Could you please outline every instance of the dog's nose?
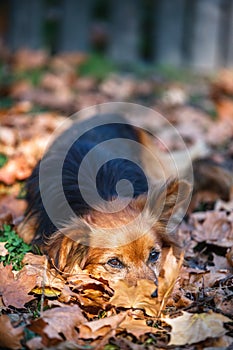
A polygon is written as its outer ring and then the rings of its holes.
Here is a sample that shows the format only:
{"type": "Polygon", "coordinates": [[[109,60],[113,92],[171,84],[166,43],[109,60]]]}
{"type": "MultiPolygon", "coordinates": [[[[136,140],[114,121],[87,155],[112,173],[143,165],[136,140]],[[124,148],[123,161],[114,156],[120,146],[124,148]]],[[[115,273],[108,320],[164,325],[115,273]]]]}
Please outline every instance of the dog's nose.
{"type": "MultiPolygon", "coordinates": [[[[158,288],[155,289],[155,290],[151,295],[152,298],[154,298],[158,297],[158,288]]],[[[158,284],[158,280],[157,277],[154,281],[154,283],[156,286],[157,288],[158,284]]]]}
{"type": "Polygon", "coordinates": [[[158,289],[156,288],[155,290],[151,295],[152,298],[157,298],[158,296],[158,289]]]}

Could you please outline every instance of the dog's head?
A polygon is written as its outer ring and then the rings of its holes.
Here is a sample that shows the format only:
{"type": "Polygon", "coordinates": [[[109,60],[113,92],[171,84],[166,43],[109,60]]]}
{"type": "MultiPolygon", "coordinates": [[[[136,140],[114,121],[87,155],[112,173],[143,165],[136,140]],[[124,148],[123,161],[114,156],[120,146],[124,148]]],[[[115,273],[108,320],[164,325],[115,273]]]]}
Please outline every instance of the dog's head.
{"type": "Polygon", "coordinates": [[[95,276],[100,276],[108,280],[115,281],[122,279],[126,280],[130,284],[135,284],[138,279],[148,279],[156,281],[163,263],[166,254],[170,246],[173,246],[176,254],[179,255],[180,248],[176,238],[174,232],[170,232],[169,224],[171,217],[175,217],[179,209],[190,194],[190,186],[184,181],[171,180],[165,185],[155,189],[150,197],[148,202],[146,195],[141,195],[133,200],[124,209],[114,213],[107,213],[94,211],[82,218],[75,218],[65,227],[53,235],[48,242],[46,250],[59,269],[71,272],[78,266],[95,276]]]}

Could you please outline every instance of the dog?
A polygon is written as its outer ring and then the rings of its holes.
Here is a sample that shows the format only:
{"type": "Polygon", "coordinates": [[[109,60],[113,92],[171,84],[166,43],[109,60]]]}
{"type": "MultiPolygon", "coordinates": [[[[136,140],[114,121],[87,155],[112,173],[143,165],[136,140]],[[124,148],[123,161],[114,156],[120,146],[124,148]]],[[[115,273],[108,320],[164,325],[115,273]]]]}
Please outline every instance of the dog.
{"type": "Polygon", "coordinates": [[[177,239],[175,231],[170,224],[185,203],[190,200],[191,186],[186,180],[174,178],[168,159],[159,157],[159,152],[153,143],[149,134],[140,128],[130,125],[122,116],[114,115],[96,115],[90,121],[78,123],[58,137],[34,170],[26,185],[28,206],[25,220],[22,227],[27,234],[31,233],[33,237],[33,243],[39,246],[42,251],[48,255],[58,270],[73,273],[79,268],[94,276],[100,276],[106,280],[117,281],[123,279],[130,285],[136,285],[138,279],[148,279],[156,282],[169,248],[172,247],[178,260],[182,248],[177,239]],[[149,148],[160,159],[157,163],[144,155],[144,147],[149,148]],[[122,193],[117,192],[117,185],[123,181],[129,181],[134,189],[126,187],[122,193]],[[56,166],[61,166],[59,159],[63,159],[62,166],[61,179],[57,174],[56,166]],[[87,129],[95,120],[102,121],[101,125],[87,129]],[[121,157],[120,149],[125,140],[124,150],[128,157],[121,157]],[[143,151],[135,152],[135,144],[144,146],[143,151]],[[161,180],[161,163],[164,168],[165,177],[161,180]],[[83,176],[78,179],[78,173],[83,170],[83,176]],[[79,130],[87,130],[78,137],[79,130]],[[56,223],[60,223],[59,228],[50,217],[55,218],[56,223]],[[85,158],[95,150],[93,157],[85,158]],[[88,200],[83,199],[83,193],[87,194],[88,200]],[[61,188],[57,185],[59,181],[63,182],[61,188]],[[108,145],[108,141],[113,142],[113,146],[108,145]],[[97,173],[93,175],[94,169],[98,169],[97,173]],[[93,184],[97,191],[97,196],[93,188],[93,184]],[[118,144],[119,152],[115,151],[118,144]],[[67,207],[65,201],[69,206],[71,213],[67,207]],[[71,147],[66,146],[71,142],[71,147]],[[81,169],[82,164],[86,165],[81,169]]]}

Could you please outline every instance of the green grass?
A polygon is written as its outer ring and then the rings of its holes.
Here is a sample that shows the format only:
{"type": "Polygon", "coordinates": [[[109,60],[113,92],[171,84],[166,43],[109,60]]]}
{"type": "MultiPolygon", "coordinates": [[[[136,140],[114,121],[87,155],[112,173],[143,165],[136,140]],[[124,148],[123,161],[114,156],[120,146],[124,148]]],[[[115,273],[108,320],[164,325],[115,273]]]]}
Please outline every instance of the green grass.
{"type": "Polygon", "coordinates": [[[34,86],[38,86],[44,73],[47,71],[47,67],[42,67],[13,72],[12,70],[6,69],[6,65],[4,63],[0,62],[0,85],[5,86],[9,86],[15,82],[18,81],[22,80],[26,80],[30,82],[34,86]]]}
{"type": "Polygon", "coordinates": [[[30,82],[33,86],[38,86],[44,74],[47,70],[47,68],[43,67],[42,68],[38,68],[23,70],[25,71],[16,72],[13,77],[13,80],[17,81],[22,80],[26,80],[30,82]]]}
{"type": "Polygon", "coordinates": [[[23,265],[22,261],[26,253],[30,251],[31,250],[31,246],[25,243],[16,233],[12,228],[11,225],[8,225],[4,224],[2,230],[0,230],[0,242],[6,242],[5,247],[8,251],[10,253],[5,256],[0,256],[0,262],[3,262],[4,266],[11,264],[12,264],[13,270],[19,271],[23,266],[23,265]]]}
{"type": "Polygon", "coordinates": [[[199,77],[200,80],[200,78],[197,73],[196,73],[190,69],[186,68],[182,68],[174,67],[170,65],[158,65],[154,67],[155,74],[156,73],[160,75],[166,80],[170,81],[174,81],[184,83],[188,83],[196,81],[199,77]]]}
{"type": "Polygon", "coordinates": [[[0,153],[0,169],[2,167],[6,164],[7,160],[7,158],[4,154],[0,153]]]}
{"type": "Polygon", "coordinates": [[[91,76],[96,79],[101,80],[105,79],[110,73],[117,72],[117,66],[113,62],[102,55],[94,54],[93,54],[83,63],[77,67],[77,73],[82,76],[91,76]]]}

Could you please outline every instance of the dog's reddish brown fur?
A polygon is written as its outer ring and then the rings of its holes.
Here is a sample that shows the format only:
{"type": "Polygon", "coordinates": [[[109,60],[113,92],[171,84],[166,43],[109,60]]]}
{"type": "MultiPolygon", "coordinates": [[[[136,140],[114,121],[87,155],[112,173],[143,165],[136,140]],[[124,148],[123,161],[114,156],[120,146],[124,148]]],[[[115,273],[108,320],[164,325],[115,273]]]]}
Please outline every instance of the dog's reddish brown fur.
{"type": "Polygon", "coordinates": [[[181,203],[176,203],[177,199],[178,188],[183,185],[184,190],[188,193],[189,187],[184,181],[182,185],[176,181],[171,181],[166,188],[162,188],[161,193],[156,195],[157,199],[153,207],[145,207],[146,197],[143,195],[135,199],[123,210],[112,214],[93,211],[82,218],[75,218],[68,226],[54,234],[45,247],[46,252],[54,261],[60,270],[64,270],[71,273],[76,270],[77,265],[92,275],[97,275],[109,280],[115,280],[124,279],[130,284],[135,284],[138,279],[148,279],[156,281],[169,246],[173,246],[175,255],[178,257],[181,249],[174,235],[166,231],[166,227],[172,213],[181,203]],[[112,259],[116,259],[122,263],[121,268],[113,267],[108,262],[112,259]],[[158,254],[158,259],[155,261],[150,261],[150,254],[154,249],[158,254]],[[165,206],[159,219],[155,218],[156,212],[161,205],[165,206]],[[143,208],[144,213],[140,216],[143,208]]]}

